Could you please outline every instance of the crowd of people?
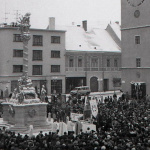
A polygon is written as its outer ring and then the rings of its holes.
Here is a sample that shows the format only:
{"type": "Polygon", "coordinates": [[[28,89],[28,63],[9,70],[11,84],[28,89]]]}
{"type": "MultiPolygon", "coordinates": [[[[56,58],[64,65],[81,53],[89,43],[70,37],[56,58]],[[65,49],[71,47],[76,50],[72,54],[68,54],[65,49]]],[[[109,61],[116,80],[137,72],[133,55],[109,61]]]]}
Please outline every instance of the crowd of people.
{"type": "MultiPolygon", "coordinates": [[[[0,149],[3,150],[150,150],[150,101],[148,98],[135,100],[136,99],[129,99],[122,95],[118,100],[115,94],[113,97],[107,97],[102,101],[97,99],[98,113],[96,118],[92,118],[93,122],[96,126],[96,131],[82,132],[82,128],[78,134],[74,132],[65,132],[63,136],[58,134],[59,131],[55,132],[50,131],[49,133],[44,133],[41,131],[38,135],[30,137],[29,135],[14,134],[16,133],[9,131],[8,132],[5,128],[0,130],[0,149]]],[[[60,120],[66,122],[66,117],[70,116],[70,112],[83,113],[85,99],[80,98],[70,97],[67,102],[61,103],[59,95],[57,98],[52,99],[52,101],[48,106],[48,112],[50,112],[52,117],[59,122],[60,120]]]]}
{"type": "MultiPolygon", "coordinates": [[[[66,122],[66,118],[67,116],[70,117],[71,113],[72,111],[72,113],[76,113],[83,114],[85,98],[83,95],[83,97],[69,96],[67,101],[63,101],[62,98],[61,94],[57,95],[56,97],[56,95],[52,95],[51,100],[51,101],[50,103],[46,97],[46,102],[48,102],[47,111],[47,113],[50,113],[52,118],[55,120],[55,119],[59,122],[61,120],[65,122],[66,122]]],[[[48,114],[47,115],[48,117],[48,114]]]]}

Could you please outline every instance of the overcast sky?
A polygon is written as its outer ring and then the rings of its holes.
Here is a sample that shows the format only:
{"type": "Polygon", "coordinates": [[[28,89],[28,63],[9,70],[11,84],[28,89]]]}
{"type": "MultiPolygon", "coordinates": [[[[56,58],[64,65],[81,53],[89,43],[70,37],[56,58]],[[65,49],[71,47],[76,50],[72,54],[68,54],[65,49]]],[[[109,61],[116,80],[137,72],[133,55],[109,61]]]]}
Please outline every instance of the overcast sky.
{"type": "Polygon", "coordinates": [[[23,15],[27,12],[31,12],[31,20],[30,18],[32,28],[46,28],[48,24],[48,18],[51,17],[55,17],[56,19],[56,25],[71,25],[73,21],[76,24],[81,24],[82,20],[87,20],[90,25],[92,26],[103,25],[110,22],[111,20],[112,22],[119,21],[120,23],[121,17],[121,10],[120,6],[121,0],[0,0],[0,23],[2,23],[6,21],[8,23],[17,21],[16,20],[16,10],[18,10],[19,14],[23,15]],[[9,19],[4,19],[7,18],[9,19]]]}

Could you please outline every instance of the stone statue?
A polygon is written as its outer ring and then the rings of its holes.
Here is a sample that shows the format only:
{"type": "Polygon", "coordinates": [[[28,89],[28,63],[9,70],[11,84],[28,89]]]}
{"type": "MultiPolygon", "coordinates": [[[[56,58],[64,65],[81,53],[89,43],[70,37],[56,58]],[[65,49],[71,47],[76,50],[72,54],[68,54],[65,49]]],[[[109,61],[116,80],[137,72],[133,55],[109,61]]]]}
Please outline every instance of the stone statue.
{"type": "Polygon", "coordinates": [[[45,86],[43,85],[42,84],[41,95],[41,102],[45,102],[45,98],[46,94],[45,86]]]}
{"type": "Polygon", "coordinates": [[[12,94],[12,98],[11,96],[12,99],[17,99],[17,88],[15,88],[12,94]]]}
{"type": "Polygon", "coordinates": [[[20,29],[23,34],[28,33],[29,33],[30,23],[30,16],[31,14],[30,13],[26,13],[25,15],[20,18],[19,17],[20,21],[18,21],[19,23],[20,29]]]}
{"type": "Polygon", "coordinates": [[[20,18],[19,25],[20,28],[19,28],[21,32],[21,37],[23,41],[23,70],[22,83],[23,85],[28,86],[27,84],[29,84],[29,80],[30,80],[28,76],[28,41],[30,40],[31,36],[29,31],[30,25],[30,15],[31,15],[30,13],[26,13],[25,15],[20,18]]]}
{"type": "Polygon", "coordinates": [[[9,94],[7,86],[4,92],[4,97],[7,98],[8,98],[9,94]]]}
{"type": "Polygon", "coordinates": [[[17,97],[18,99],[18,103],[21,104],[23,103],[24,99],[24,95],[22,91],[20,93],[19,92],[17,97]]]}

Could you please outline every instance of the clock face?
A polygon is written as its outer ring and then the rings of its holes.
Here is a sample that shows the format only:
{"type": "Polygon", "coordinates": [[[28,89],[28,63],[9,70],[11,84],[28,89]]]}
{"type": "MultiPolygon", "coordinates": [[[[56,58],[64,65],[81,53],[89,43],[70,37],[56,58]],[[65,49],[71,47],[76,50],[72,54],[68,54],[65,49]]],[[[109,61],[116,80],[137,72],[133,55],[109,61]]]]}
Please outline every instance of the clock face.
{"type": "Polygon", "coordinates": [[[140,6],[144,1],[145,0],[127,0],[128,4],[134,7],[140,6]]]}
{"type": "Polygon", "coordinates": [[[140,15],[140,11],[138,10],[137,9],[134,13],[135,18],[138,18],[140,15]]]}

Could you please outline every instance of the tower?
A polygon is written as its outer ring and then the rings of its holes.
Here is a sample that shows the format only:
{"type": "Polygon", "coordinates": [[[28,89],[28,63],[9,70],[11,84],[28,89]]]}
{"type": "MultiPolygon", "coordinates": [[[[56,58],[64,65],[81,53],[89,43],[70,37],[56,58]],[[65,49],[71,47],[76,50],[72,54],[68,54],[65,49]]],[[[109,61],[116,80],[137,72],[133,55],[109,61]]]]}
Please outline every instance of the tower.
{"type": "Polygon", "coordinates": [[[142,96],[143,98],[146,94],[150,93],[150,58],[149,59],[150,51],[150,21],[149,17],[150,11],[149,12],[150,5],[150,1],[148,0],[122,0],[121,3],[121,24],[122,46],[122,85],[123,91],[128,91],[131,96],[134,97],[138,98],[142,96]]]}

